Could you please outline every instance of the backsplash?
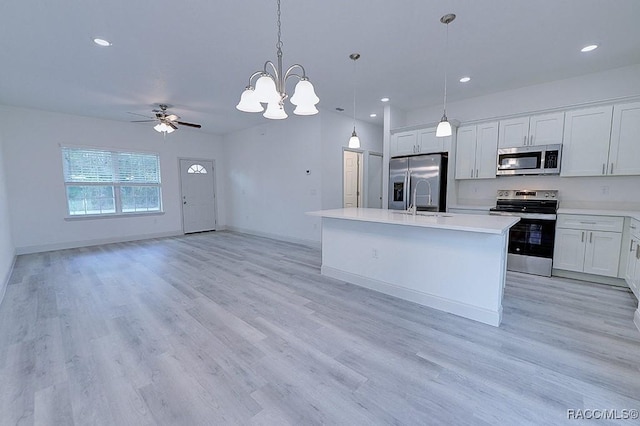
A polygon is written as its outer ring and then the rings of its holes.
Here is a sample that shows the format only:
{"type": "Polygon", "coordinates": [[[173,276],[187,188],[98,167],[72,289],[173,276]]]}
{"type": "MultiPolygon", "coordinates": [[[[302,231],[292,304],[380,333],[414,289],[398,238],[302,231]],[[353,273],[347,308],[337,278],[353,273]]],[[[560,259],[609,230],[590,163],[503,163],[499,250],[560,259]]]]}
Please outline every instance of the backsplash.
{"type": "Polygon", "coordinates": [[[493,179],[456,181],[457,189],[457,204],[466,205],[495,205],[496,191],[500,189],[559,189],[560,208],[578,208],[628,210],[640,210],[640,176],[577,177],[541,176],[506,176],[493,179]]]}

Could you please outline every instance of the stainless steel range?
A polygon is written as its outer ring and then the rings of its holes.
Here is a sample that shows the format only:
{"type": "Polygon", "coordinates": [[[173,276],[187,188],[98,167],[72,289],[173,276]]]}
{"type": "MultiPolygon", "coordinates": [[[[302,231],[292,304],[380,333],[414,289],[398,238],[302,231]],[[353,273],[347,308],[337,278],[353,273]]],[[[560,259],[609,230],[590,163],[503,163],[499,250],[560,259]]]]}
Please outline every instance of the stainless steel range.
{"type": "Polygon", "coordinates": [[[497,202],[495,207],[490,209],[490,214],[516,216],[522,219],[510,229],[509,236],[507,266],[508,270],[546,276],[551,275],[555,233],[556,214],[558,207],[558,190],[499,190],[497,196],[497,202]]]}

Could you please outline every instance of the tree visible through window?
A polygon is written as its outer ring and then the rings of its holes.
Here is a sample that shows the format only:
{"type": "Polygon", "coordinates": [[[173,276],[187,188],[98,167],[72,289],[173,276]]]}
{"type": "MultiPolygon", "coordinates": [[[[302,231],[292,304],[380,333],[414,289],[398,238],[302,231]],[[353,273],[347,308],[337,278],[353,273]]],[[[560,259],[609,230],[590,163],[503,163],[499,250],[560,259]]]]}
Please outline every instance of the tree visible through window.
{"type": "Polygon", "coordinates": [[[63,168],[69,214],[73,216],[82,215],[105,215],[122,213],[155,212],[161,211],[161,194],[159,158],[157,154],[109,151],[90,149],[62,148],[63,168]]]}

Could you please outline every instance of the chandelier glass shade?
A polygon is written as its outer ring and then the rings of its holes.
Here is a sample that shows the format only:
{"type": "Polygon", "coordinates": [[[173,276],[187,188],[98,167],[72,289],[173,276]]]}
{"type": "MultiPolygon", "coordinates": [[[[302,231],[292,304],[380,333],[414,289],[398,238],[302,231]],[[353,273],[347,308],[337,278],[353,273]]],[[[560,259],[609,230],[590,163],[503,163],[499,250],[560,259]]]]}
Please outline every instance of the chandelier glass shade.
{"type": "Polygon", "coordinates": [[[160,122],[160,123],[153,127],[158,132],[163,133],[161,132],[167,133],[171,133],[176,130],[176,127],[171,124],[172,123],[167,124],[167,122],[163,121],[160,122]]]}
{"type": "Polygon", "coordinates": [[[270,119],[284,119],[288,117],[284,107],[284,101],[289,97],[286,91],[286,83],[288,79],[293,77],[299,80],[290,99],[291,103],[296,106],[293,113],[297,115],[313,115],[318,113],[316,106],[319,101],[312,84],[306,75],[304,67],[299,64],[294,64],[284,71],[282,63],[283,59],[281,35],[280,0],[277,0],[277,20],[278,34],[276,47],[277,51],[277,59],[276,64],[270,61],[265,62],[263,69],[255,72],[250,76],[248,84],[242,94],[239,103],[235,106],[239,110],[245,112],[263,112],[264,117],[270,119]],[[266,104],[266,108],[262,104],[266,104]]]}

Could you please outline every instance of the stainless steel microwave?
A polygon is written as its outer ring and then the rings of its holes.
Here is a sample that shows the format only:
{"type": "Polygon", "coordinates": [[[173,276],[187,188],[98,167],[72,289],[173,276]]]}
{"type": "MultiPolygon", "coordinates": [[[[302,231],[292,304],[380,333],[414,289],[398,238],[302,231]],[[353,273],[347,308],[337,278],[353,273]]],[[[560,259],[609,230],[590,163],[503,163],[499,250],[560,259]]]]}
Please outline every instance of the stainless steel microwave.
{"type": "Polygon", "coordinates": [[[562,146],[558,144],[556,145],[549,145],[508,148],[498,149],[497,158],[497,175],[528,175],[559,174],[562,146]]]}

